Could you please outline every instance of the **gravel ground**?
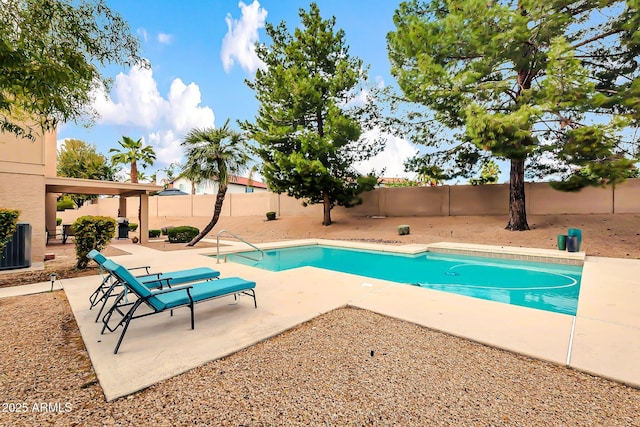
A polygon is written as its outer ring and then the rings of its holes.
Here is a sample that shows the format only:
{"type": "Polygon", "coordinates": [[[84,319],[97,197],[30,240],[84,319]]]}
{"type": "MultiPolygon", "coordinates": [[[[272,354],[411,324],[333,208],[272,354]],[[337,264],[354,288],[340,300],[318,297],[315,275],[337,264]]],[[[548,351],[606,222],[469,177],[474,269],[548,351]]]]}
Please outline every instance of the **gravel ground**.
{"type": "Polygon", "coordinates": [[[0,343],[0,387],[3,405],[0,420],[2,426],[69,425],[137,426],[142,425],[297,426],[320,425],[340,426],[383,425],[412,426],[422,425],[561,426],[639,426],[640,390],[552,364],[527,358],[366,311],[350,308],[336,310],[245,350],[157,384],[136,394],[107,403],[98,384],[64,294],[56,292],[0,300],[0,322],[6,330],[0,343]]]}
{"type": "MultiPolygon", "coordinates": [[[[127,426],[152,425],[290,426],[326,425],[333,426],[429,426],[433,425],[502,426],[640,426],[640,390],[560,366],[503,351],[362,310],[348,308],[336,310],[243,351],[162,382],[133,395],[106,404],[63,291],[0,300],[0,404],[0,426],[83,425],[127,426]]],[[[221,225],[253,241],[272,240],[276,237],[314,237],[408,243],[447,240],[535,247],[553,247],[556,234],[575,224],[583,228],[588,254],[640,259],[639,215],[613,215],[609,216],[548,216],[532,218],[533,231],[522,233],[504,232],[502,218],[474,217],[346,220],[326,228],[314,225],[308,219],[293,218],[267,222],[255,218],[227,219],[221,225]],[[411,236],[398,236],[394,227],[400,223],[412,224],[411,236]]],[[[64,268],[64,259],[73,260],[72,254],[60,253],[57,263],[48,268],[64,268]]],[[[6,285],[25,283],[16,276],[5,278],[6,285]]],[[[186,219],[164,219],[168,223],[185,223],[186,219]]],[[[70,251],[69,244],[59,250],[70,251]]]]}

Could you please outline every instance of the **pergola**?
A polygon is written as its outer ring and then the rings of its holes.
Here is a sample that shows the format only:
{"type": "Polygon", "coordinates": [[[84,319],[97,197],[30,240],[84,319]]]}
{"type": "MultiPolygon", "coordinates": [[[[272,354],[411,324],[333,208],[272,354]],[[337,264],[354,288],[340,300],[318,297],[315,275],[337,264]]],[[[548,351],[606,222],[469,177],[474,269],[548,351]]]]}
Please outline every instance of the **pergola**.
{"type": "Polygon", "coordinates": [[[56,204],[57,194],[62,193],[97,195],[110,195],[119,196],[119,216],[126,217],[126,198],[131,197],[139,197],[140,203],[139,221],[140,239],[141,243],[148,242],[149,194],[160,191],[164,187],[146,183],[129,183],[61,177],[45,177],[46,195],[45,213],[47,229],[51,229],[55,228],[56,222],[56,204]]]}

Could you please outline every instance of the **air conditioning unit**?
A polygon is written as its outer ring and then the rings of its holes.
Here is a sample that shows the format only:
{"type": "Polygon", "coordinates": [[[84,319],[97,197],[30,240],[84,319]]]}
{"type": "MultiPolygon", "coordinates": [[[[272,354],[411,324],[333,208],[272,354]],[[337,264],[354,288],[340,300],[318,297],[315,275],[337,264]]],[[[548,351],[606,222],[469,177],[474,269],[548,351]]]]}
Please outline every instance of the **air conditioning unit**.
{"type": "Polygon", "coordinates": [[[31,246],[32,228],[30,224],[26,223],[18,223],[16,231],[9,242],[5,245],[0,262],[0,270],[6,270],[22,268],[27,268],[31,266],[31,246]]]}

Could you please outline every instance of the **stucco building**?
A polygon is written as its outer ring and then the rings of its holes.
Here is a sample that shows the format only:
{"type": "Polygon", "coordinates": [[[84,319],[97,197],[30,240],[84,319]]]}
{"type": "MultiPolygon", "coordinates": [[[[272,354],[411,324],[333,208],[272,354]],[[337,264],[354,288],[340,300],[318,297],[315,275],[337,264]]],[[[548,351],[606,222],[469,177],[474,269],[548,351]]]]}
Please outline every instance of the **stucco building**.
{"type": "MultiPolygon", "coordinates": [[[[42,267],[46,250],[46,230],[54,230],[56,226],[56,203],[59,193],[71,193],[117,195],[121,199],[119,205],[123,210],[120,215],[126,216],[126,197],[140,197],[140,230],[142,238],[148,236],[148,196],[150,192],[159,191],[161,187],[148,184],[136,184],[57,177],[56,172],[57,153],[56,132],[52,131],[44,134],[35,132],[35,141],[0,131],[0,207],[21,210],[19,222],[31,224],[32,229],[31,254],[32,268],[42,267]]],[[[117,217],[118,212],[113,212],[113,218],[117,217]]],[[[134,213],[131,217],[137,217],[139,213],[134,213]]]]}

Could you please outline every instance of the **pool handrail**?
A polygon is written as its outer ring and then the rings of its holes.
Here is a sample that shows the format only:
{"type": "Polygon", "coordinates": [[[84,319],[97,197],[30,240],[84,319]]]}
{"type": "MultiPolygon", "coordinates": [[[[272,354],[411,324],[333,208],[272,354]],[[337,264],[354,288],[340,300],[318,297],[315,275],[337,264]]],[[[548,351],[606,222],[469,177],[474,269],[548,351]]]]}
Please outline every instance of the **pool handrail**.
{"type": "MultiPolygon", "coordinates": [[[[216,238],[216,255],[217,263],[220,263],[220,255],[219,251],[220,247],[220,236],[225,233],[238,240],[246,244],[254,249],[259,252],[259,258],[254,258],[245,254],[237,253],[235,255],[249,259],[257,262],[261,261],[264,257],[264,251],[256,246],[247,241],[239,236],[225,229],[218,231],[216,238]]],[[[226,261],[226,254],[225,256],[225,263],[226,261]]]]}

